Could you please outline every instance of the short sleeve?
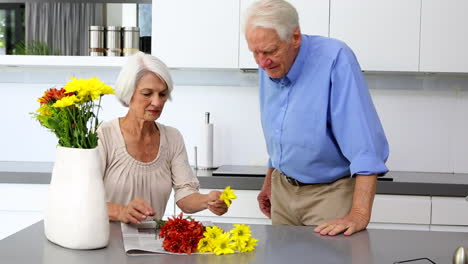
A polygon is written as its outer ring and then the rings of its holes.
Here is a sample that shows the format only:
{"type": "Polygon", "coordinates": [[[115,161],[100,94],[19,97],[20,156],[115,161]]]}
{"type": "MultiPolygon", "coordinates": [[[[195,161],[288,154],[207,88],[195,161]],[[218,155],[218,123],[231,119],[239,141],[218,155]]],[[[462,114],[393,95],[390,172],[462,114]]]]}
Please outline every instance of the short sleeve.
{"type": "Polygon", "coordinates": [[[183,138],[179,131],[174,128],[167,127],[168,131],[168,139],[172,149],[171,168],[172,176],[173,188],[175,192],[175,200],[176,202],[185,197],[189,195],[194,193],[198,193],[199,189],[199,182],[197,178],[193,172],[189,164],[186,150],[183,138]]]}

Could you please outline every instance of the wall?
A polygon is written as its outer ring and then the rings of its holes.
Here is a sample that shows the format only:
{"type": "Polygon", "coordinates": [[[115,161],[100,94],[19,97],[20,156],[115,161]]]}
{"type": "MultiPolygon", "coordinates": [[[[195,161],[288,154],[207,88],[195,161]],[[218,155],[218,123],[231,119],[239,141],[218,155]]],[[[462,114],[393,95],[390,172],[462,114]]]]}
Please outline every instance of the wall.
{"type": "MultiPolygon", "coordinates": [[[[458,75],[440,75],[374,73],[366,75],[373,99],[390,143],[391,154],[387,164],[390,169],[398,171],[468,172],[468,121],[466,117],[468,112],[468,76],[458,75]]],[[[175,73],[176,85],[173,96],[173,101],[167,103],[160,122],[177,127],[184,136],[190,161],[193,161],[193,148],[199,141],[199,131],[206,111],[211,112],[211,119],[215,126],[215,164],[264,165],[267,157],[259,119],[256,80],[251,78],[248,82],[239,84],[231,81],[225,81],[230,86],[206,85],[202,82],[194,81],[195,85],[175,73]]],[[[54,136],[34,121],[28,113],[34,111],[39,104],[35,102],[43,90],[54,85],[58,87],[66,82],[68,76],[87,77],[95,75],[111,84],[117,76],[117,71],[103,71],[85,72],[57,69],[53,72],[37,70],[24,71],[0,69],[0,96],[3,100],[0,106],[0,161],[27,161],[50,162],[54,161],[54,147],[57,141],[54,136]]],[[[109,120],[115,117],[124,115],[126,111],[111,95],[103,99],[102,120],[109,120]]]]}

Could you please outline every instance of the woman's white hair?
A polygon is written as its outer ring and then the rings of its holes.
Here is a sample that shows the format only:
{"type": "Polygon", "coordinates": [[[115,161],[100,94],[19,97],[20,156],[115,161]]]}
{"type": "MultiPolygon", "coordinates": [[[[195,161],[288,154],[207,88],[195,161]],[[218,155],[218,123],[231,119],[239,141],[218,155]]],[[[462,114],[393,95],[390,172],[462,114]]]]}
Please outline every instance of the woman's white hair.
{"type": "Polygon", "coordinates": [[[299,28],[299,19],[297,11],[291,4],[284,0],[259,0],[250,5],[244,13],[243,22],[243,30],[245,34],[250,27],[260,27],[277,30],[276,31],[281,40],[289,42],[293,33],[296,28],[299,28]]]}
{"type": "Polygon", "coordinates": [[[138,81],[146,74],[151,72],[157,75],[167,86],[169,100],[171,97],[171,93],[173,89],[173,82],[167,66],[162,61],[155,57],[141,52],[139,52],[127,58],[127,62],[123,65],[115,84],[115,94],[118,99],[124,106],[128,107],[138,81]]]}

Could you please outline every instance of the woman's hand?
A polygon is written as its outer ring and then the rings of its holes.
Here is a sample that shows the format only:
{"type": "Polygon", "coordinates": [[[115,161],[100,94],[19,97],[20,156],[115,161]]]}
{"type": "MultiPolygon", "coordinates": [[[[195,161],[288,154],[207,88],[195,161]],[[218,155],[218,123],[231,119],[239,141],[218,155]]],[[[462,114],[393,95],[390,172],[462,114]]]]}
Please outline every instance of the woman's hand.
{"type": "Polygon", "coordinates": [[[121,207],[118,218],[120,221],[126,223],[141,224],[141,220],[145,219],[149,216],[153,216],[156,214],[155,213],[151,207],[144,199],[138,197],[133,200],[127,205],[121,207]]]}
{"type": "Polygon", "coordinates": [[[224,214],[227,212],[228,208],[224,201],[220,200],[219,198],[221,194],[221,192],[219,191],[212,191],[206,195],[208,195],[208,209],[215,214],[219,216],[224,214]]]}

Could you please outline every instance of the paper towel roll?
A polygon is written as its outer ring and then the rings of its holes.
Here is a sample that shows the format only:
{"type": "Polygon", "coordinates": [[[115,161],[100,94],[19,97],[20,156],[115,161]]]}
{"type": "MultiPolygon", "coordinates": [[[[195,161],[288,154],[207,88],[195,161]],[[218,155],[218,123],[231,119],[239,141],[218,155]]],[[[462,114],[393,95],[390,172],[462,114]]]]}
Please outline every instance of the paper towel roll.
{"type": "Polygon", "coordinates": [[[213,124],[208,124],[204,123],[202,127],[201,135],[200,146],[198,146],[198,167],[202,169],[208,169],[213,168],[213,124]]]}

